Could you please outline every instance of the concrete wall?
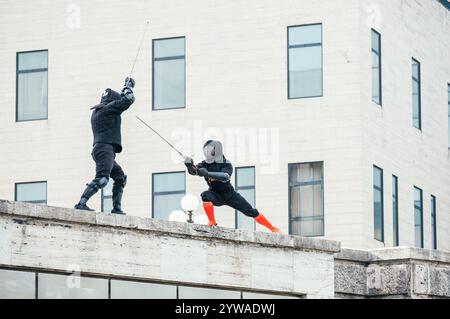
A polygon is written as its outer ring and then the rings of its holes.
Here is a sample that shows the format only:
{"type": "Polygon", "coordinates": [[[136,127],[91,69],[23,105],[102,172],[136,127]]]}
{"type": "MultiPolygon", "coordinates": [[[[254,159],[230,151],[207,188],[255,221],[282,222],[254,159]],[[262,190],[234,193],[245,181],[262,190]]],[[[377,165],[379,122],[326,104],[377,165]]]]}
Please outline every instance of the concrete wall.
{"type": "Polygon", "coordinates": [[[450,298],[450,254],[446,252],[402,247],[396,248],[362,251],[344,249],[335,256],[335,286],[337,298],[412,298],[416,299],[425,298],[450,298]]]}
{"type": "Polygon", "coordinates": [[[363,236],[361,246],[367,249],[371,248],[392,247],[393,243],[392,192],[392,174],[399,178],[399,236],[400,246],[414,246],[414,185],[423,190],[424,234],[424,248],[432,249],[431,226],[431,194],[437,197],[438,249],[450,250],[449,228],[450,224],[450,160],[448,146],[448,98],[446,88],[450,80],[450,64],[446,62],[450,54],[450,36],[447,31],[450,27],[450,11],[434,0],[366,0],[361,1],[360,46],[365,58],[361,60],[361,108],[363,128],[363,226],[363,236]],[[371,74],[367,71],[370,67],[371,27],[382,34],[383,108],[371,102],[371,74]],[[373,186],[372,168],[374,164],[384,169],[384,207],[385,243],[381,243],[373,239],[373,186]],[[411,61],[413,57],[421,62],[422,92],[422,132],[412,126],[412,72],[411,61]]]}
{"type": "MultiPolygon", "coordinates": [[[[255,0],[214,1],[206,0],[191,2],[179,0],[159,1],[76,1],[80,14],[79,28],[67,23],[71,17],[66,2],[43,0],[38,3],[22,0],[1,2],[0,9],[5,13],[0,22],[0,66],[4,92],[0,97],[0,198],[13,200],[15,182],[48,181],[48,204],[72,208],[86,183],[92,178],[94,169],[90,155],[92,138],[89,126],[90,107],[97,102],[105,87],[119,88],[131,65],[146,19],[151,22],[135,71],[137,102],[123,117],[124,152],[117,157],[129,178],[123,205],[128,214],[146,217],[151,215],[151,173],[185,170],[166,145],[134,119],[139,114],[167,137],[175,138],[180,127],[192,133],[200,126],[204,135],[193,138],[191,147],[184,145],[186,153],[199,155],[202,142],[210,136],[206,128],[216,128],[222,133],[248,128],[278,129],[274,145],[275,158],[251,151],[241,159],[231,153],[249,148],[237,147],[235,140],[225,141],[225,151],[236,166],[256,165],[256,202],[259,209],[286,233],[288,229],[288,163],[324,161],[325,189],[325,234],[327,238],[339,240],[349,247],[374,248],[383,245],[373,240],[372,174],[372,165],[377,164],[385,169],[385,176],[395,173],[400,177],[401,245],[413,245],[412,226],[412,184],[424,188],[426,246],[430,247],[429,193],[438,197],[439,248],[448,249],[448,210],[450,206],[448,157],[443,138],[446,134],[446,92],[445,81],[449,81],[448,65],[442,64],[448,54],[448,35],[438,31],[448,29],[449,14],[435,1],[372,1],[381,7],[386,105],[382,110],[370,104],[370,27],[367,23],[371,2],[356,0],[295,1],[255,0]],[[324,96],[320,98],[287,100],[287,25],[323,23],[324,96]],[[151,112],[151,39],[186,35],[186,109],[151,112]],[[15,123],[15,61],[16,51],[49,49],[49,120],[15,123]],[[423,62],[424,102],[424,134],[413,131],[410,121],[410,70],[408,64],[412,54],[423,62]],[[275,164],[275,169],[267,173],[268,164],[275,164]],[[418,11],[427,12],[415,19],[418,11]],[[434,36],[423,36],[430,31],[434,36]]],[[[222,208],[217,213],[218,222],[223,226],[234,227],[234,210],[222,208]]],[[[390,186],[386,182],[386,246],[392,245],[389,198],[390,186]]],[[[205,187],[203,180],[187,176],[187,193],[199,194],[205,187]]],[[[100,200],[97,194],[90,204],[99,211],[100,200]]]]}
{"type": "Polygon", "coordinates": [[[76,267],[84,274],[130,279],[147,280],[214,288],[225,288],[250,292],[282,294],[312,298],[332,298],[334,294],[334,263],[333,254],[340,250],[339,242],[266,233],[241,231],[219,228],[212,230],[205,226],[154,220],[146,218],[93,213],[81,213],[75,210],[29,204],[0,201],[0,267],[66,272],[76,267]]]}

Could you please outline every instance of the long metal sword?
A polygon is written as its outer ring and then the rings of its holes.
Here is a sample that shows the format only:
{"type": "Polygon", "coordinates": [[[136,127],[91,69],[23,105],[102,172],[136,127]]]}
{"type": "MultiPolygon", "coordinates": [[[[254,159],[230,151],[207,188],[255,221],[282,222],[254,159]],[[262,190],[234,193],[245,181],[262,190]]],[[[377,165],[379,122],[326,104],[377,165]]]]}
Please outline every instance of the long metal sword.
{"type": "Polygon", "coordinates": [[[156,134],[165,142],[174,150],[181,156],[184,158],[187,157],[183,154],[177,149],[167,140],[155,130],[143,120],[138,116],[136,116],[137,119],[142,122],[142,123],[156,134]]]}

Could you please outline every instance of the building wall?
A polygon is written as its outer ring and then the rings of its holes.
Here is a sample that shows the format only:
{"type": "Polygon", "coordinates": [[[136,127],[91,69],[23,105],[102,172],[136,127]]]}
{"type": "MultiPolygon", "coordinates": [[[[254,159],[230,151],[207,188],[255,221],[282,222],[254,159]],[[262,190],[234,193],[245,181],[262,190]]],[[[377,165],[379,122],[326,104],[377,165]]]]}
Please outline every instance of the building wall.
{"type": "Polygon", "coordinates": [[[364,247],[391,247],[393,242],[392,192],[391,181],[392,175],[399,177],[399,246],[414,246],[414,185],[423,190],[424,235],[425,248],[432,249],[431,226],[431,195],[436,195],[437,201],[438,249],[449,250],[450,202],[450,160],[446,133],[448,129],[447,116],[448,97],[445,90],[450,80],[450,64],[445,62],[450,54],[450,37],[447,31],[450,25],[450,12],[436,1],[386,1],[363,1],[361,8],[361,47],[363,51],[369,53],[371,48],[369,26],[382,34],[383,101],[383,108],[371,102],[371,75],[367,71],[370,67],[369,54],[361,62],[361,101],[363,128],[363,209],[364,247]],[[373,164],[384,169],[384,192],[385,245],[373,239],[372,172],[373,164]],[[422,131],[414,128],[412,123],[411,62],[412,57],[421,62],[422,108],[422,131]]]}
{"type": "MultiPolygon", "coordinates": [[[[179,0],[143,2],[134,0],[128,3],[77,1],[81,19],[79,28],[70,27],[67,3],[10,1],[1,4],[8,13],[0,22],[0,35],[3,49],[0,55],[4,93],[0,98],[2,124],[0,131],[0,198],[14,199],[14,182],[48,180],[48,204],[72,208],[87,182],[93,178],[94,166],[91,157],[90,107],[98,102],[105,87],[119,88],[132,63],[146,20],[151,21],[133,75],[136,80],[136,102],[123,117],[124,152],[117,157],[129,178],[123,204],[127,214],[151,217],[151,173],[185,170],[183,166],[169,148],[135,119],[137,114],[149,122],[165,136],[176,140],[185,127],[193,136],[190,145],[178,142],[185,152],[200,160],[202,142],[214,134],[206,128],[217,128],[221,134],[242,129],[276,128],[275,158],[250,150],[239,160],[241,149],[234,138],[225,139],[225,152],[236,166],[256,165],[256,206],[284,232],[288,231],[288,163],[324,161],[325,191],[325,234],[327,238],[341,240],[344,246],[360,248],[379,247],[379,243],[372,240],[373,222],[371,166],[377,163],[385,169],[385,176],[398,170],[401,192],[401,244],[412,245],[412,181],[425,190],[425,216],[429,216],[426,198],[432,190],[438,199],[440,242],[444,245],[448,222],[443,213],[449,205],[447,149],[440,138],[435,138],[440,128],[444,132],[444,112],[424,112],[424,135],[412,131],[409,100],[410,73],[408,65],[411,53],[405,51],[413,42],[415,31],[400,26],[391,10],[401,10],[388,1],[382,1],[383,15],[385,58],[393,54],[392,61],[384,65],[386,106],[382,111],[370,105],[370,28],[366,25],[367,3],[355,0],[300,1],[198,1],[194,3],[179,0]],[[287,26],[323,23],[323,67],[324,96],[319,98],[287,100],[287,26]],[[151,112],[151,39],[186,36],[186,109],[151,112]],[[15,123],[15,52],[36,49],[49,49],[49,120],[15,123]],[[408,145],[409,149],[394,151],[408,159],[415,158],[414,163],[404,166],[404,161],[391,159],[395,145],[408,145]],[[408,32],[405,47],[387,32],[408,32]],[[387,148],[384,140],[399,133],[402,140],[387,148]],[[401,50],[405,52],[401,72],[396,72],[401,50]],[[388,105],[402,104],[401,113],[388,105]],[[403,126],[390,127],[404,117],[403,126]],[[383,139],[377,133],[381,125],[385,131],[383,139]],[[195,134],[200,126],[205,136],[195,134]],[[278,163],[274,170],[267,162],[278,163]],[[402,94],[395,95],[402,85],[402,94]],[[369,126],[368,119],[376,119],[369,126]]],[[[432,74],[438,74],[442,81],[450,73],[437,63],[427,69],[425,61],[444,61],[444,52],[439,56],[417,56],[423,63],[423,85],[429,85],[422,106],[443,101],[447,91],[431,96],[437,82],[430,79],[432,74]]],[[[437,18],[436,22],[426,19],[422,22],[426,30],[448,23],[448,13],[429,0],[423,9],[437,18]]],[[[234,227],[234,210],[221,207],[216,215],[221,226],[234,227]]],[[[206,188],[203,180],[187,176],[187,192],[197,194],[206,188]]],[[[415,2],[405,9],[405,25],[414,19],[408,13],[423,6],[415,2]]],[[[450,41],[437,34],[430,45],[437,48],[450,41]]],[[[93,208],[100,209],[100,200],[98,194],[90,201],[93,208]]],[[[386,216],[386,233],[388,237],[390,219],[386,216]]],[[[385,185],[386,199],[390,189],[385,185]]]]}

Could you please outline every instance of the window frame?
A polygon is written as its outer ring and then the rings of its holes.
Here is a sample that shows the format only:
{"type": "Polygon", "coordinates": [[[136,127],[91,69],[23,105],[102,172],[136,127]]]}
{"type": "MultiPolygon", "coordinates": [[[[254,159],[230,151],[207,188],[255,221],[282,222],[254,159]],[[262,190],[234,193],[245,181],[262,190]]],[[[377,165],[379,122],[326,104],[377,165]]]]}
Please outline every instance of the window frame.
{"type": "Polygon", "coordinates": [[[422,131],[422,95],[421,74],[421,64],[418,60],[413,57],[412,56],[411,70],[412,74],[411,78],[413,82],[414,81],[417,82],[418,86],[418,115],[419,127],[416,127],[415,123],[414,122],[414,96],[413,87],[410,89],[412,89],[411,93],[412,93],[412,111],[413,119],[413,127],[421,131],[422,131]],[[412,71],[414,63],[417,63],[418,69],[418,77],[417,80],[414,76],[414,72],[412,71]]]}
{"type": "Polygon", "coordinates": [[[416,215],[416,211],[419,207],[416,206],[416,202],[415,193],[416,190],[420,191],[420,203],[421,201],[420,214],[421,214],[420,219],[421,224],[420,225],[421,231],[420,236],[421,234],[421,247],[417,247],[415,242],[414,243],[414,247],[419,248],[424,248],[424,218],[423,213],[424,209],[423,204],[424,204],[423,197],[423,189],[420,188],[416,186],[414,186],[414,217],[414,241],[415,241],[416,231],[416,226],[417,226],[415,222],[416,215]]]}
{"type": "Polygon", "coordinates": [[[17,201],[18,187],[20,185],[40,184],[46,183],[45,184],[45,193],[46,197],[45,202],[43,201],[26,201],[23,203],[39,204],[43,204],[47,205],[48,201],[48,182],[46,181],[35,181],[31,182],[16,182],[15,184],[15,188],[14,201],[18,202],[17,201]]]}
{"type": "MultiPolygon", "coordinates": [[[[383,83],[382,78],[382,42],[382,38],[381,33],[376,30],[372,28],[371,31],[371,37],[374,33],[378,36],[378,40],[379,52],[375,52],[377,51],[373,48],[372,41],[371,44],[371,53],[375,53],[378,57],[379,68],[378,72],[379,80],[379,103],[373,99],[373,82],[372,85],[372,98],[371,96],[372,102],[373,102],[381,107],[383,107],[383,92],[382,87],[383,83]]],[[[372,72],[372,76],[374,71],[373,63],[371,67],[372,68],[372,72]]],[[[372,78],[372,83],[373,81],[373,76],[372,78]]]]}
{"type": "MultiPolygon", "coordinates": [[[[247,190],[252,189],[254,192],[254,202],[256,207],[256,167],[254,166],[243,166],[241,167],[235,167],[235,189],[237,193],[240,190],[247,190]],[[254,178],[254,182],[253,186],[243,186],[239,187],[238,184],[238,170],[241,169],[253,169],[254,178]]],[[[238,214],[242,214],[239,211],[235,210],[235,229],[241,229],[239,228],[238,227],[238,214]]],[[[254,222],[254,230],[256,230],[256,225],[254,222]]]]}
{"type": "Polygon", "coordinates": [[[372,194],[373,198],[372,202],[373,210],[373,219],[374,225],[373,229],[374,233],[374,239],[382,243],[385,243],[385,223],[384,212],[385,214],[384,207],[385,202],[384,197],[384,170],[380,167],[376,165],[373,165],[372,176],[373,181],[372,190],[373,190],[372,194]],[[375,230],[375,190],[376,190],[380,191],[381,195],[381,239],[377,238],[376,239],[375,230]],[[377,169],[381,172],[381,189],[378,190],[375,185],[374,175],[374,171],[377,169]]]}
{"type": "Polygon", "coordinates": [[[448,99],[448,148],[450,151],[450,83],[447,83],[448,99]]]}
{"type": "MultiPolygon", "coordinates": [[[[324,26],[323,22],[314,23],[295,25],[287,26],[287,96],[288,100],[297,100],[315,98],[320,98],[324,97],[324,38],[324,34],[323,30],[324,26]],[[321,25],[321,44],[320,42],[321,50],[321,94],[319,95],[300,97],[291,97],[290,88],[290,49],[291,49],[289,33],[289,29],[294,28],[313,26],[317,25],[321,25]]],[[[312,44],[304,45],[293,45],[292,48],[300,48],[320,46],[317,42],[312,44]]]]}
{"type": "Polygon", "coordinates": [[[392,197],[393,219],[393,246],[398,248],[399,244],[399,203],[398,182],[398,178],[395,174],[392,177],[392,197]],[[395,194],[394,192],[395,189],[395,194]]]}
{"type": "Polygon", "coordinates": [[[47,72],[47,97],[48,95],[48,88],[49,66],[49,59],[48,55],[49,49],[37,49],[39,50],[19,51],[16,52],[16,75],[15,110],[16,111],[15,118],[15,122],[18,123],[22,122],[41,121],[48,120],[49,116],[48,101],[47,102],[47,116],[44,118],[40,118],[23,120],[19,120],[19,107],[18,103],[19,97],[19,74],[26,73],[30,73],[47,72]],[[47,68],[34,69],[22,71],[19,71],[19,55],[21,54],[34,53],[38,52],[47,52],[47,68]]]}
{"type": "Polygon", "coordinates": [[[432,195],[431,196],[431,215],[432,239],[432,249],[437,251],[438,247],[437,228],[437,200],[436,196],[432,195]]]}
{"type": "MultiPolygon", "coordinates": [[[[321,182],[322,190],[322,235],[308,236],[308,238],[313,238],[326,237],[325,210],[325,161],[313,161],[311,162],[289,163],[288,166],[288,234],[292,236],[292,221],[296,220],[292,217],[291,208],[291,192],[290,171],[291,167],[296,166],[308,164],[318,164],[318,163],[322,164],[322,178],[321,182]]],[[[306,182],[305,185],[318,185],[309,183],[311,182],[306,182]]],[[[300,186],[302,185],[297,185],[300,186]]]]}
{"type": "Polygon", "coordinates": [[[174,37],[169,37],[152,39],[152,111],[164,111],[182,109],[187,109],[186,100],[187,100],[186,83],[186,36],[176,36],[174,37]],[[155,61],[172,60],[181,59],[181,56],[158,58],[155,59],[155,42],[158,41],[168,40],[181,39],[182,37],[184,40],[184,54],[182,57],[184,61],[184,107],[164,108],[155,108],[155,61]]]}
{"type": "Polygon", "coordinates": [[[182,194],[186,195],[186,171],[170,171],[168,172],[164,172],[152,173],[152,185],[151,190],[152,188],[152,207],[151,218],[155,219],[155,204],[154,206],[155,200],[155,195],[169,195],[182,194]],[[176,174],[177,173],[183,173],[184,175],[184,190],[183,192],[179,191],[161,192],[155,192],[154,190],[155,180],[155,176],[158,175],[172,174],[176,174]]]}

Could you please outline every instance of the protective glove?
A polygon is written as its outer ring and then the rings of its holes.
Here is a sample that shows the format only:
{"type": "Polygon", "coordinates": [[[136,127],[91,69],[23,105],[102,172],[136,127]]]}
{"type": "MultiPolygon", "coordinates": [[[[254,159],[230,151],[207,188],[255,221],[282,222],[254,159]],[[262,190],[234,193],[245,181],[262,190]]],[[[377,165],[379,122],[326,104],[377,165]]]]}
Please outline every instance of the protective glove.
{"type": "Polygon", "coordinates": [[[131,103],[134,103],[135,99],[132,89],[128,87],[124,87],[122,90],[121,94],[127,98],[131,103]]]}
{"type": "Polygon", "coordinates": [[[194,162],[192,158],[188,156],[185,156],[184,159],[184,163],[188,165],[192,165],[194,162]]]}
{"type": "Polygon", "coordinates": [[[135,83],[134,79],[130,78],[131,77],[126,77],[124,87],[127,87],[132,89],[133,87],[134,89],[135,83]]]}

